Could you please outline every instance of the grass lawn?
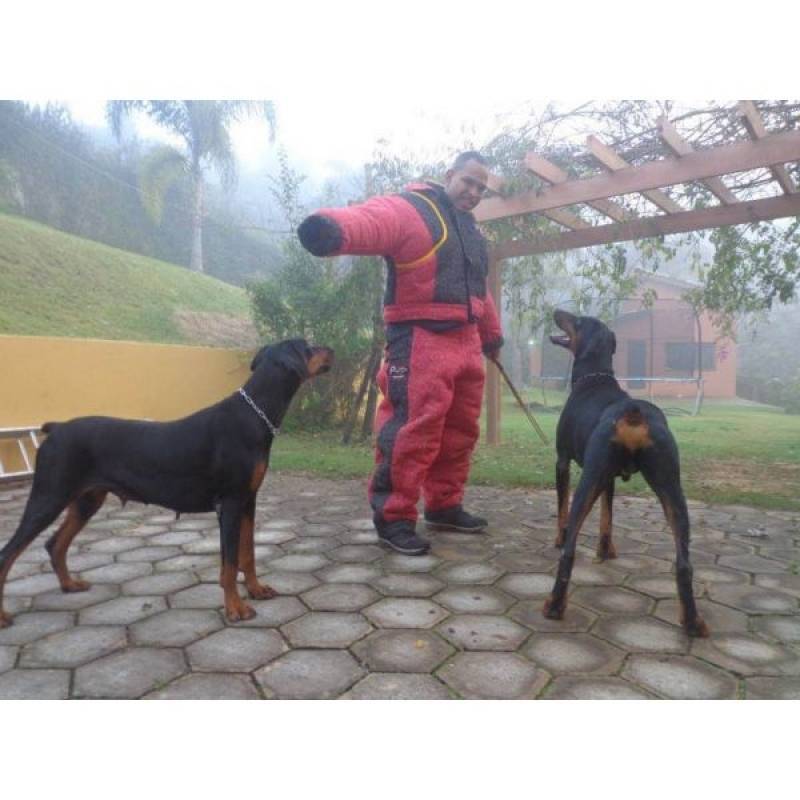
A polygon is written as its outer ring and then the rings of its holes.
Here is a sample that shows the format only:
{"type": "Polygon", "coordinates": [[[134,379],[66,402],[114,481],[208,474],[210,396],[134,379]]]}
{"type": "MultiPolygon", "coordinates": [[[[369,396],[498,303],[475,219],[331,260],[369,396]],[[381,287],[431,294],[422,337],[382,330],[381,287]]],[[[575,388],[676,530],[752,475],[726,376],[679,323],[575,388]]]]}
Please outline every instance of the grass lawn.
{"type": "MultiPolygon", "coordinates": [[[[745,505],[775,509],[800,510],[800,417],[767,407],[707,401],[698,417],[669,413],[669,423],[680,448],[684,491],[689,498],[713,503],[745,505]]],[[[555,432],[559,412],[557,408],[533,411],[552,444],[543,445],[511,397],[503,395],[502,444],[493,448],[481,444],[476,451],[470,479],[472,483],[509,487],[554,488],[555,432]]],[[[366,479],[372,468],[372,452],[370,443],[342,446],[339,433],[316,434],[291,433],[281,437],[273,447],[272,469],[303,471],[319,476],[366,479]]],[[[650,494],[651,490],[638,474],[627,483],[617,482],[617,494],[650,494]]],[[[659,404],[668,409],[689,408],[692,404],[669,399],[659,404]]],[[[576,485],[580,469],[573,465],[572,488],[576,485]]],[[[548,392],[548,403],[558,403],[558,395],[548,392]]],[[[531,393],[531,398],[539,399],[539,393],[531,393]]]]}

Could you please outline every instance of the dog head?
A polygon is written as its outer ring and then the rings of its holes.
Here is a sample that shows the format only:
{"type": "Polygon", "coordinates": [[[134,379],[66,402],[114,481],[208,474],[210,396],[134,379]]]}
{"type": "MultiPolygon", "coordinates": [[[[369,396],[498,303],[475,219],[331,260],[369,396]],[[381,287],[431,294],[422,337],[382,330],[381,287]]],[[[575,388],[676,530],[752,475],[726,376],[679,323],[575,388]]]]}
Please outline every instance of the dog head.
{"type": "Polygon", "coordinates": [[[334,359],[334,351],[327,347],[318,347],[309,345],[304,339],[291,339],[261,348],[252,360],[251,367],[252,373],[266,364],[274,364],[296,375],[302,380],[313,378],[330,370],[334,359]]]}
{"type": "Polygon", "coordinates": [[[566,311],[556,310],[554,314],[555,324],[567,335],[561,336],[550,336],[550,341],[571,351],[577,364],[591,365],[595,369],[610,369],[613,355],[616,350],[616,336],[603,322],[593,317],[583,316],[577,317],[566,311]]]}

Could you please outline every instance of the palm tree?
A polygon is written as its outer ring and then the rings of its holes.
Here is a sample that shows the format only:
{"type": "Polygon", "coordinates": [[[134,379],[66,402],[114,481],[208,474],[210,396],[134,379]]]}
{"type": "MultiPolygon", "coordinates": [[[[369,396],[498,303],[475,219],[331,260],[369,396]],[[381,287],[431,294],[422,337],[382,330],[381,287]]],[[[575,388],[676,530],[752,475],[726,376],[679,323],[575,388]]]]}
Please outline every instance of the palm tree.
{"type": "Polygon", "coordinates": [[[275,123],[275,105],[269,101],[258,101],[128,100],[108,102],[106,110],[107,118],[117,139],[121,138],[123,120],[137,110],[144,112],[158,124],[183,140],[185,146],[182,150],[171,146],[161,146],[153,150],[144,162],[140,178],[146,207],[156,221],[160,221],[166,191],[177,181],[188,176],[192,183],[192,241],[190,269],[203,272],[202,229],[204,201],[204,173],[209,167],[217,170],[226,188],[232,187],[236,179],[236,165],[229,132],[231,123],[247,116],[261,117],[269,123],[270,141],[274,141],[275,123]]]}

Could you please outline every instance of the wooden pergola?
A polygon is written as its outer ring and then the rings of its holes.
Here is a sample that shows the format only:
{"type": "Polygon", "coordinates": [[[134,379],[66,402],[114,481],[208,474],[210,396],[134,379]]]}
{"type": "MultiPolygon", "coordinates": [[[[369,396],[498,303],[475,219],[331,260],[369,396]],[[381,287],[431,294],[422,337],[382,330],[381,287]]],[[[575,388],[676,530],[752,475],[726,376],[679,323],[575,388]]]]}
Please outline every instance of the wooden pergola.
{"type": "MultiPolygon", "coordinates": [[[[768,132],[753,101],[741,101],[736,110],[747,135],[744,140],[704,150],[695,150],[664,116],[657,121],[657,133],[664,146],[665,157],[633,167],[616,152],[593,135],[586,138],[588,151],[601,168],[597,175],[572,181],[561,168],[531,151],[524,157],[525,168],[544,182],[545,188],[502,197],[503,180],[492,175],[489,186],[492,193],[475,210],[477,221],[483,222],[522,215],[540,214],[561,226],[562,230],[533,238],[506,241],[495,244],[490,251],[490,289],[500,309],[502,294],[502,262],[508,258],[566,250],[800,215],[800,193],[784,165],[800,160],[800,130],[768,132]],[[771,181],[779,186],[779,194],[741,201],[722,180],[723,176],[759,169],[769,169],[771,181]],[[700,181],[719,201],[718,205],[688,211],[665,193],[664,188],[700,181]],[[631,194],[642,194],[659,212],[649,216],[641,216],[612,199],[631,194]],[[580,216],[580,206],[591,206],[600,224],[591,224],[580,216]]],[[[500,377],[495,369],[486,374],[487,444],[500,443],[500,377]]]]}

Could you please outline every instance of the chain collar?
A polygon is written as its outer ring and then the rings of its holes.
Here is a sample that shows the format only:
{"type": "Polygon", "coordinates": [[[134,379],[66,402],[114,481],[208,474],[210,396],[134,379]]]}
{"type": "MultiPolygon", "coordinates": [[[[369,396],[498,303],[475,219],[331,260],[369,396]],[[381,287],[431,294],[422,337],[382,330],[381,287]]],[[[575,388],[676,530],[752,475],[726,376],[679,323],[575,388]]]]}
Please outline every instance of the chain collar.
{"type": "Polygon", "coordinates": [[[270,431],[273,437],[277,437],[280,432],[279,428],[274,425],[244,390],[243,388],[239,388],[238,392],[257,414],[264,422],[270,431]]]}
{"type": "Polygon", "coordinates": [[[577,379],[572,385],[572,389],[574,389],[580,384],[593,378],[604,377],[609,377],[614,379],[615,377],[613,372],[597,372],[584,375],[577,379]]]}

